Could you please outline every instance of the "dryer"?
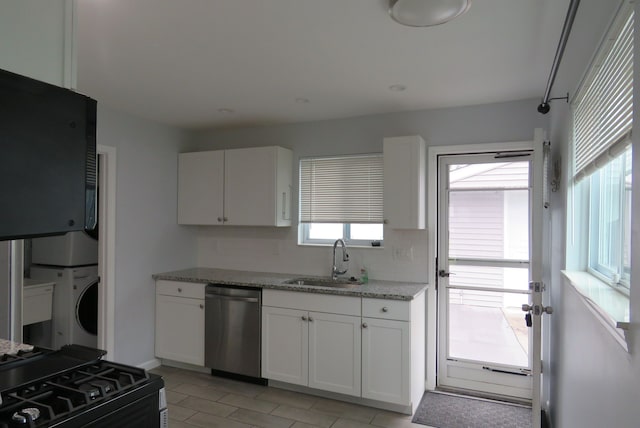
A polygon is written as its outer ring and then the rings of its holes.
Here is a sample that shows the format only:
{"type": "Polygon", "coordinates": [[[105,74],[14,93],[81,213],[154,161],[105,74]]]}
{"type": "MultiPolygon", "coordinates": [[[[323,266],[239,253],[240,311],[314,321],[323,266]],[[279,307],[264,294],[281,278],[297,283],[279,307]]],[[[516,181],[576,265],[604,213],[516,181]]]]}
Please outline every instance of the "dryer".
{"type": "Polygon", "coordinates": [[[95,232],[75,231],[77,232],[69,232],[63,235],[37,238],[32,239],[32,256],[31,263],[39,265],[63,266],[69,267],[93,265],[98,264],[98,241],[95,232]]]}
{"type": "Polygon", "coordinates": [[[99,279],[97,265],[90,266],[65,268],[48,266],[31,266],[31,279],[55,282],[53,306],[52,346],[57,349],[66,344],[77,344],[97,348],[98,296],[99,279]]]}

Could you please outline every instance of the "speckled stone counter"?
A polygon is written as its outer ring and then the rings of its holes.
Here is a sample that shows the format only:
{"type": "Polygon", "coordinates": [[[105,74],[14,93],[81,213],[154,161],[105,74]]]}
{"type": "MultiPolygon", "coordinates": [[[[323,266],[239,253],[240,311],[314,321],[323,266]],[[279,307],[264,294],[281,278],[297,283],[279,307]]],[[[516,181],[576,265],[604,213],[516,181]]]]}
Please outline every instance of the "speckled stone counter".
{"type": "Polygon", "coordinates": [[[400,282],[372,280],[368,283],[345,289],[332,287],[287,284],[283,282],[296,278],[312,278],[312,276],[296,274],[281,274],[243,271],[208,268],[192,268],[183,270],[154,274],[154,280],[167,280],[202,283],[211,283],[227,285],[245,286],[314,293],[341,295],[400,300],[411,300],[427,288],[427,284],[423,283],[400,282]]]}
{"type": "Polygon", "coordinates": [[[0,339],[0,356],[7,354],[13,355],[18,353],[18,351],[23,350],[29,351],[33,349],[33,346],[27,344],[15,342],[8,340],[4,339],[0,339]]]}

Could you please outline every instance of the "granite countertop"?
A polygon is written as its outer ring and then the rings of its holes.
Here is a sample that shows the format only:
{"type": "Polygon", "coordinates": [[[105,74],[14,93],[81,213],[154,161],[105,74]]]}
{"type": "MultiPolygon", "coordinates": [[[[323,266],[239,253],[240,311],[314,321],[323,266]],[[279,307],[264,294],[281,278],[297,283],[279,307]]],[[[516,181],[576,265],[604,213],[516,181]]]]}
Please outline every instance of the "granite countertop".
{"type": "Polygon", "coordinates": [[[33,346],[31,345],[15,342],[8,340],[4,339],[0,339],[0,356],[8,354],[12,355],[17,353],[22,350],[29,351],[33,350],[33,346]]]}
{"type": "Polygon", "coordinates": [[[257,287],[271,289],[327,294],[400,300],[411,300],[425,290],[429,284],[423,283],[370,280],[368,283],[349,288],[342,288],[289,284],[283,282],[296,278],[314,278],[313,276],[297,274],[282,274],[208,268],[192,268],[181,270],[156,274],[152,275],[155,280],[168,280],[188,282],[257,287]]]}

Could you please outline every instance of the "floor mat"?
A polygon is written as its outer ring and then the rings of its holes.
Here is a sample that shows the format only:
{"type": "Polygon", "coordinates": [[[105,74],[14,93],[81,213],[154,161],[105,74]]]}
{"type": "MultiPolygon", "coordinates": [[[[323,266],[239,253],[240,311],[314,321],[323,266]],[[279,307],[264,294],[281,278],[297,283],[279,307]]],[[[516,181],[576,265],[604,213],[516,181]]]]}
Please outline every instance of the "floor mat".
{"type": "Polygon", "coordinates": [[[531,408],[481,399],[462,397],[454,395],[435,392],[426,392],[423,397],[418,408],[415,413],[412,422],[437,428],[531,428],[531,408]]]}

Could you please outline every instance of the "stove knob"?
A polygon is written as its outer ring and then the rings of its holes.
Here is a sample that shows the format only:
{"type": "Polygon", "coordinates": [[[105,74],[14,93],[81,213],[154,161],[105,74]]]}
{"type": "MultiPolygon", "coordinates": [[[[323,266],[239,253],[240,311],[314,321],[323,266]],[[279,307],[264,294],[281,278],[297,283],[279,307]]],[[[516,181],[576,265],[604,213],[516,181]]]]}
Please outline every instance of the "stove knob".
{"type": "Polygon", "coordinates": [[[12,417],[12,420],[21,424],[26,424],[32,421],[36,421],[40,416],[40,409],[33,407],[28,408],[24,408],[19,411],[14,413],[12,417]]]}
{"type": "Polygon", "coordinates": [[[14,421],[20,424],[27,424],[27,417],[16,412],[16,413],[13,414],[12,419],[14,421]]]}

